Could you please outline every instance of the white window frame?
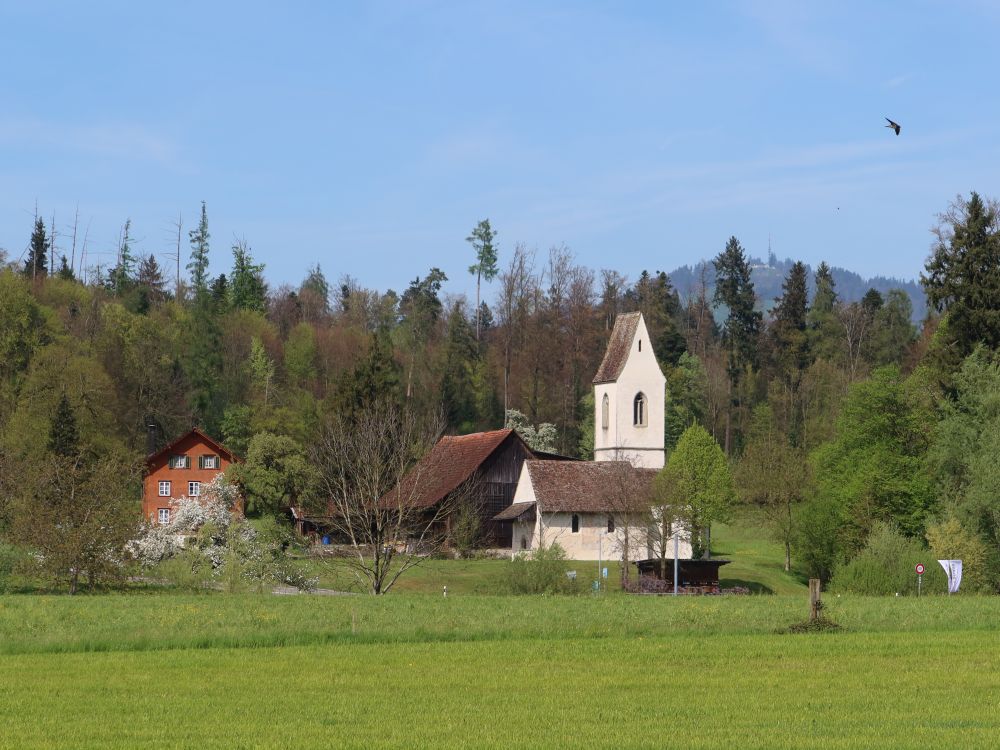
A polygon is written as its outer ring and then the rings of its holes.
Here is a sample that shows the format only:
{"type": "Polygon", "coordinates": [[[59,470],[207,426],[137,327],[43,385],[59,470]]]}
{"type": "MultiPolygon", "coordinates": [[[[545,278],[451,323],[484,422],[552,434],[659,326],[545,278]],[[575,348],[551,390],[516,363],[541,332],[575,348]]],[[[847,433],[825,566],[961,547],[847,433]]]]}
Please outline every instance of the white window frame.
{"type": "Polygon", "coordinates": [[[216,470],[220,467],[219,457],[214,454],[207,454],[200,457],[199,468],[205,470],[216,470]]]}
{"type": "Polygon", "coordinates": [[[201,481],[188,481],[188,497],[199,497],[201,494],[201,481]]]}
{"type": "Polygon", "coordinates": [[[171,481],[167,480],[162,480],[158,482],[158,495],[161,497],[171,497],[171,481]]]}
{"type": "Polygon", "coordinates": [[[157,518],[159,525],[166,525],[170,523],[170,517],[171,513],[169,508],[158,508],[157,518]]]}

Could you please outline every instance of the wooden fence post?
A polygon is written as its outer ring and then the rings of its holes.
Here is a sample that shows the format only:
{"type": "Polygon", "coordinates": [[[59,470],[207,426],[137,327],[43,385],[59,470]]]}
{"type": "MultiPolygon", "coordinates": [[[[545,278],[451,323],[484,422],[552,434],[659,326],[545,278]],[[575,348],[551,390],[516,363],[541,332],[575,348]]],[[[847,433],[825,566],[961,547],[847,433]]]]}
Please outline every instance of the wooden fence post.
{"type": "Polygon", "coordinates": [[[821,600],[820,579],[809,579],[810,613],[810,621],[814,621],[821,616],[822,604],[821,600]]]}

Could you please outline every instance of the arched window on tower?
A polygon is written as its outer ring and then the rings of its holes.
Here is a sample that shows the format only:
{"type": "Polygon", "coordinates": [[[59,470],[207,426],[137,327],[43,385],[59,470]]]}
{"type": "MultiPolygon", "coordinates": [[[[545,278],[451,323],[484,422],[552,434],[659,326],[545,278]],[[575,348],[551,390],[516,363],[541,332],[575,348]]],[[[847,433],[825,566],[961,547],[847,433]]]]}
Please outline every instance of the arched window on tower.
{"type": "Polygon", "coordinates": [[[602,400],[602,410],[601,423],[602,429],[609,429],[609,396],[605,394],[602,400]]]}
{"type": "Polygon", "coordinates": [[[633,406],[634,414],[634,426],[647,426],[648,415],[647,412],[648,410],[646,396],[640,392],[635,397],[633,406]]]}

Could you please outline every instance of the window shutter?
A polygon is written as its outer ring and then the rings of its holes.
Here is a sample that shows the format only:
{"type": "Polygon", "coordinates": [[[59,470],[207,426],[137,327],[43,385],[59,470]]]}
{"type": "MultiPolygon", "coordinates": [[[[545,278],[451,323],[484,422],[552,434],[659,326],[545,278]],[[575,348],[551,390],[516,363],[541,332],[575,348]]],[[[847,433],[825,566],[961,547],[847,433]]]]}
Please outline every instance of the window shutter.
{"type": "Polygon", "coordinates": [[[206,457],[204,456],[199,456],[198,459],[198,468],[202,471],[205,467],[205,461],[206,457]]]}

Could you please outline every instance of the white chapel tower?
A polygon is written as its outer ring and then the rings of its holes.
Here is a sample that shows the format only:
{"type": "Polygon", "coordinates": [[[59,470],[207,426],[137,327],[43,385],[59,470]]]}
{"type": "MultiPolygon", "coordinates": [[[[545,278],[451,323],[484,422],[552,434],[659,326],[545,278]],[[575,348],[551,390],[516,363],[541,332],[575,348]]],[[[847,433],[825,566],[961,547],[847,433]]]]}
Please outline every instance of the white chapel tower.
{"type": "Polygon", "coordinates": [[[595,461],[627,460],[637,467],[659,469],[665,464],[664,424],[665,414],[665,378],[656,359],[645,323],[640,312],[617,315],[605,355],[594,379],[595,413],[595,461]]]}

